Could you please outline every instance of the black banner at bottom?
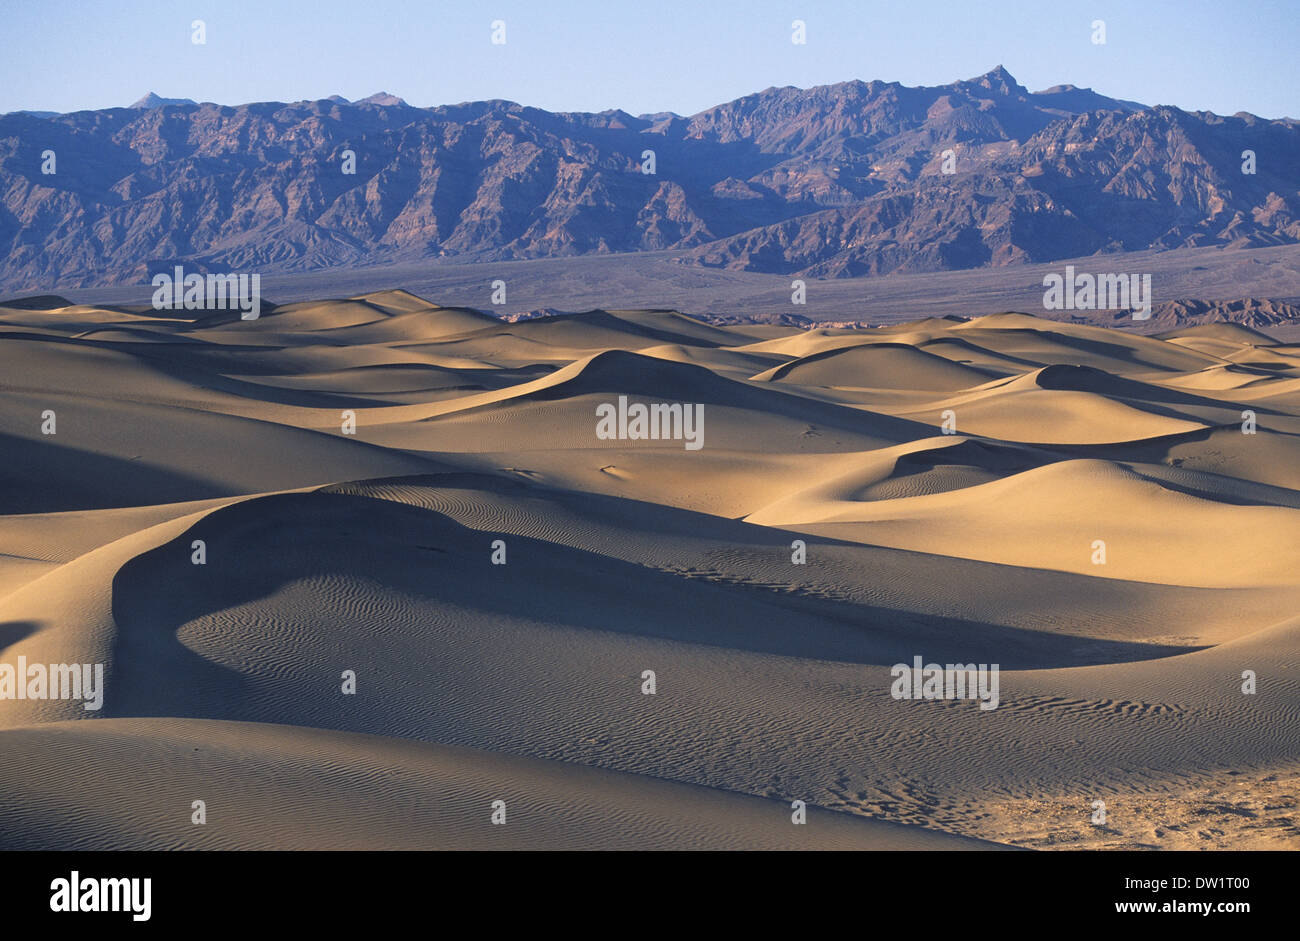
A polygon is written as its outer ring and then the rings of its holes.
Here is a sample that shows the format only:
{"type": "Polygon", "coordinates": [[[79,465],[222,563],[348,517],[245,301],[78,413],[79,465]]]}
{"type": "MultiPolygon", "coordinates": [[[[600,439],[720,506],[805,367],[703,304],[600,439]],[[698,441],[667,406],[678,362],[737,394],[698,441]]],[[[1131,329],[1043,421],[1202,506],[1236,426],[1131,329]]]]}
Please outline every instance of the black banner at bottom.
{"type": "Polygon", "coordinates": [[[725,918],[731,928],[782,911],[816,918],[817,909],[851,915],[865,926],[978,913],[1002,917],[1053,914],[1067,924],[1103,922],[1186,926],[1191,919],[1229,928],[1254,915],[1277,917],[1292,906],[1282,897],[1294,857],[1279,852],[1151,853],[613,853],[237,853],[9,853],[5,897],[6,922],[36,920],[78,929],[112,925],[129,930],[188,927],[300,928],[313,924],[370,929],[429,916],[462,916],[498,927],[516,922],[538,928],[562,920],[588,922],[612,915],[628,926],[687,915],[725,918]]]}

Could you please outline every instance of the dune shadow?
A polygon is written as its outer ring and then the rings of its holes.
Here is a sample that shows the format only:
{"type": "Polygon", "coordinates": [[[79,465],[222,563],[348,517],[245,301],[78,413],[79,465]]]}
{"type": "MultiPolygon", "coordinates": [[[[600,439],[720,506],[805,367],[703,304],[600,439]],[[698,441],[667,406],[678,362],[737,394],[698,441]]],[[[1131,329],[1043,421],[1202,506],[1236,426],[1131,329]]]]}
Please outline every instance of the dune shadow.
{"type": "MultiPolygon", "coordinates": [[[[299,702],[289,692],[305,667],[285,645],[311,636],[311,652],[392,633],[396,627],[370,597],[413,599],[414,606],[398,620],[410,634],[388,641],[406,669],[426,659],[433,676],[440,653],[416,624],[446,616],[524,630],[583,629],[778,656],[874,666],[908,662],[916,655],[947,662],[999,663],[1003,669],[1031,669],[1141,660],[1189,652],[1190,648],[1088,639],[859,602],[794,584],[772,584],[725,572],[697,572],[653,567],[537,538],[508,533],[509,566],[494,568],[489,559],[492,534],[467,527],[441,512],[376,497],[318,491],[256,498],[216,510],[180,536],[126,563],[112,579],[112,613],[118,627],[112,685],[103,716],[150,715],[318,723],[320,702],[299,702]],[[229,628],[239,669],[208,658],[181,639],[181,629],[202,621],[200,649],[229,628]],[[290,587],[307,592],[308,602],[298,610],[254,605],[290,587]],[[356,614],[340,636],[334,613],[342,597],[356,614]],[[206,541],[207,565],[191,564],[193,539],[206,541]]],[[[733,527],[765,533],[769,541],[778,531],[731,521],[733,527]]],[[[671,511],[684,524],[692,517],[687,511],[671,511]]]]}
{"type": "Polygon", "coordinates": [[[60,444],[59,436],[30,439],[0,432],[0,451],[6,458],[0,465],[0,514],[32,514],[75,510],[115,508],[173,503],[224,496],[229,492],[210,481],[174,470],[60,444]]]}
{"type": "Polygon", "coordinates": [[[21,641],[35,633],[41,627],[38,623],[30,621],[12,621],[0,623],[0,652],[21,641]]]}

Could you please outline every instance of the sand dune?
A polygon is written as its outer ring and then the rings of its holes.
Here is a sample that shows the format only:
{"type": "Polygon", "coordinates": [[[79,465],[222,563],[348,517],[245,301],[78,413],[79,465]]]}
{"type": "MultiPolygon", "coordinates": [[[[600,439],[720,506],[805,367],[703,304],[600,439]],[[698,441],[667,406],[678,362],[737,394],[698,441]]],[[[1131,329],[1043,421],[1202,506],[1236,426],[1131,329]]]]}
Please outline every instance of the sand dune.
{"type": "Polygon", "coordinates": [[[599,310],[510,323],[398,290],[272,307],[259,319],[165,316],[112,307],[1,308],[0,663],[101,664],[102,708],[73,699],[0,699],[2,847],[17,848],[977,849],[998,847],[1300,847],[1290,789],[1300,769],[1300,353],[1259,331],[1216,323],[1145,337],[1014,314],[926,319],[875,330],[720,327],[666,310],[599,310]],[[1000,665],[1000,703],[893,698],[891,665],[924,661],[1000,665]],[[681,435],[600,437],[597,415],[619,402],[703,409],[697,450],[681,435]],[[1093,800],[1107,801],[1111,823],[1090,825],[1093,800]],[[192,800],[207,801],[208,823],[190,823],[192,800]],[[489,819],[496,799],[509,807],[505,826],[489,819]],[[806,802],[807,824],[792,822],[792,801],[806,802]]]}
{"type": "Polygon", "coordinates": [[[0,838],[1,848],[348,850],[561,849],[638,850],[675,849],[972,850],[997,846],[920,828],[809,807],[806,826],[793,826],[785,803],[638,775],[457,747],[263,724],[179,720],[107,720],[92,732],[87,723],[54,723],[0,734],[11,763],[25,768],[23,776],[0,773],[7,824],[0,838]],[[144,767],[175,769],[147,793],[138,788],[138,769],[144,767]],[[210,815],[204,826],[190,825],[191,803],[203,799],[210,815]],[[505,800],[506,825],[491,824],[492,800],[505,800]],[[63,824],[68,814],[94,822],[74,832],[63,824]],[[28,790],[38,777],[54,785],[28,790]]]}
{"type": "Polygon", "coordinates": [[[755,377],[756,380],[784,381],[813,386],[839,386],[847,381],[854,388],[892,388],[948,391],[967,388],[987,382],[995,375],[980,369],[951,362],[944,358],[904,344],[881,343],[826,350],[773,368],[755,377]]]}

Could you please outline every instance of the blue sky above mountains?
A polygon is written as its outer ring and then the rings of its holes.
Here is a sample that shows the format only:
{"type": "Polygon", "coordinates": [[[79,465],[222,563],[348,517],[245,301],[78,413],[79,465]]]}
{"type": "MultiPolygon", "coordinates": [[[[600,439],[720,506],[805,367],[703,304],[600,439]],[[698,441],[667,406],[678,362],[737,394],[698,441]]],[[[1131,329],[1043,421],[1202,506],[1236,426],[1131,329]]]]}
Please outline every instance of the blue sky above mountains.
{"type": "Polygon", "coordinates": [[[694,112],[770,86],[828,84],[856,78],[935,86],[982,74],[1000,63],[1031,91],[1067,82],[1119,98],[1229,114],[1244,110],[1266,117],[1298,116],[1300,18],[1287,0],[1249,0],[1232,6],[1203,0],[1154,0],[1140,4],[1095,0],[1058,2],[878,3],[753,0],[743,5],[656,2],[443,3],[409,0],[302,0],[176,4],[152,0],[131,4],[55,0],[37,5],[6,2],[7,51],[0,73],[0,111],[68,111],[129,105],[146,93],[227,104],[272,100],[291,101],[338,94],[355,101],[384,89],[419,107],[500,97],[553,111],[694,112]],[[490,43],[490,23],[506,21],[506,44],[490,43]],[[791,43],[791,22],[806,22],[807,45],[791,43]],[[205,20],[206,45],[190,42],[193,19],[205,20]],[[1092,43],[1092,22],[1106,21],[1106,45],[1092,43]]]}

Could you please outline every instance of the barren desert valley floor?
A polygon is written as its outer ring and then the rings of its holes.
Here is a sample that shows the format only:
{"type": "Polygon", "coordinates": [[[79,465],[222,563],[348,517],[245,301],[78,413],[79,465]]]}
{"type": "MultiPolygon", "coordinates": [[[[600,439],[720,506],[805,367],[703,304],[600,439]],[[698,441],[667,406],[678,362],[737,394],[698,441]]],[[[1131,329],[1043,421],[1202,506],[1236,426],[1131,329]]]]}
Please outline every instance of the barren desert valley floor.
{"type": "Polygon", "coordinates": [[[230,315],[185,320],[127,307],[0,308],[0,662],[103,665],[102,703],[12,694],[0,700],[0,845],[9,848],[1298,848],[1300,834],[1300,347],[1238,325],[1210,324],[1149,336],[1007,314],[856,330],[714,325],[669,311],[602,311],[512,323],[393,291],[278,307],[249,322],[230,315]],[[998,708],[971,700],[894,698],[892,664],[999,664],[998,708]],[[633,406],[680,403],[695,435],[637,441],[633,406]],[[794,801],[807,803],[807,823],[793,824],[794,801]]]}

